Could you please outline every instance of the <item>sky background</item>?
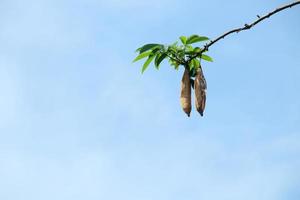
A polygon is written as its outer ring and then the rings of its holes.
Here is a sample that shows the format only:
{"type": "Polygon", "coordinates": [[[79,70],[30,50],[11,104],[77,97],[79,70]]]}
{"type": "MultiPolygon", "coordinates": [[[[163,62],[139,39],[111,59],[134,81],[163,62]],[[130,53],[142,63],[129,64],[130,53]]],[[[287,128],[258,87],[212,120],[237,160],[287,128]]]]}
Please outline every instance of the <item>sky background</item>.
{"type": "Polygon", "coordinates": [[[226,0],[197,1],[193,0],[112,0],[108,1],[98,0],[0,0],[0,199],[5,200],[212,200],[300,200],[300,42],[300,6],[281,12],[249,31],[233,35],[212,46],[209,54],[216,61],[202,64],[208,84],[206,112],[203,118],[194,110],[188,119],[181,109],[179,101],[180,83],[183,70],[175,71],[164,62],[159,72],[152,65],[142,76],[140,72],[142,63],[132,63],[135,49],[145,43],[171,43],[183,35],[199,34],[214,38],[226,31],[255,20],[257,14],[261,15],[287,2],[286,0],[226,0]]]}

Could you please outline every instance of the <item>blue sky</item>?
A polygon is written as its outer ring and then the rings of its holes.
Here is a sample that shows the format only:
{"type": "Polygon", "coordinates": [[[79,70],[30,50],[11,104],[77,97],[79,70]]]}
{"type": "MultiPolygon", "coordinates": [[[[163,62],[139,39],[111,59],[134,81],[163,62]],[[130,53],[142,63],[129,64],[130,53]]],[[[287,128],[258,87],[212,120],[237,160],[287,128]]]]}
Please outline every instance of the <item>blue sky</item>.
{"type": "Polygon", "coordinates": [[[152,67],[142,76],[140,72],[141,63],[132,63],[135,49],[146,42],[171,43],[182,35],[200,34],[213,38],[232,28],[240,26],[255,19],[256,14],[263,14],[287,2],[283,0],[220,1],[172,0],[113,0],[109,1],[95,0],[62,1],[56,0],[1,0],[0,9],[0,199],[11,200],[160,200],[251,200],[255,199],[274,200],[298,200],[300,196],[300,159],[300,38],[300,6],[280,13],[249,31],[233,35],[211,47],[210,54],[216,62],[203,64],[208,86],[207,108],[203,119],[193,110],[191,118],[187,118],[180,108],[179,99],[180,81],[183,70],[175,71],[165,62],[159,72],[152,67]]]}

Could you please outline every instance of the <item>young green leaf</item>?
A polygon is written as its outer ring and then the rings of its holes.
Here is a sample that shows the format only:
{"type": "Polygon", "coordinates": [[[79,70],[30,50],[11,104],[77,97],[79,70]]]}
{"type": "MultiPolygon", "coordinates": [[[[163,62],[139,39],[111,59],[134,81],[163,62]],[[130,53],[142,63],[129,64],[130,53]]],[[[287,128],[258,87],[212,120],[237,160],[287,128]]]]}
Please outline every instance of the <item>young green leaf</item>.
{"type": "Polygon", "coordinates": [[[155,47],[161,48],[164,46],[160,44],[147,44],[138,49],[139,52],[142,53],[152,49],[157,48],[155,47]]]}
{"type": "Polygon", "coordinates": [[[156,54],[156,56],[154,62],[155,66],[157,70],[159,69],[159,65],[157,65],[157,61],[162,54],[163,53],[160,53],[156,54]]]}
{"type": "Polygon", "coordinates": [[[142,75],[144,72],[152,61],[154,59],[155,55],[150,55],[144,64],[142,68],[142,75]]]}
{"type": "Polygon", "coordinates": [[[202,50],[198,47],[197,47],[193,49],[193,50],[194,53],[198,53],[202,50]]]}
{"type": "Polygon", "coordinates": [[[184,44],[185,46],[187,39],[187,37],[185,36],[181,36],[180,39],[183,45],[184,44]]]}
{"type": "Polygon", "coordinates": [[[197,72],[198,67],[199,69],[200,63],[198,59],[193,59],[191,62],[192,66],[193,64],[193,70],[194,68],[197,72]]]}
{"type": "Polygon", "coordinates": [[[160,49],[159,48],[156,48],[152,49],[150,56],[159,54],[160,52],[159,53],[160,49]]]}
{"type": "Polygon", "coordinates": [[[193,35],[191,36],[187,39],[186,44],[191,44],[195,43],[209,40],[209,38],[204,36],[193,35]]]}
{"type": "Polygon", "coordinates": [[[172,54],[176,54],[177,52],[177,48],[172,46],[169,46],[167,50],[168,53],[172,54]]]}
{"type": "Polygon", "coordinates": [[[174,69],[177,70],[179,69],[180,63],[177,62],[177,61],[170,59],[169,62],[171,66],[174,66],[174,69]]]}
{"type": "Polygon", "coordinates": [[[155,65],[158,70],[159,68],[159,66],[162,61],[167,57],[167,54],[165,53],[161,53],[163,54],[158,54],[156,57],[154,63],[155,61],[155,65]]]}
{"type": "Polygon", "coordinates": [[[201,59],[211,62],[213,62],[213,60],[210,56],[203,54],[201,55],[201,59]]]}
{"type": "Polygon", "coordinates": [[[144,58],[148,56],[153,52],[150,51],[146,51],[148,52],[144,52],[137,56],[133,61],[134,62],[135,62],[144,58]]]}

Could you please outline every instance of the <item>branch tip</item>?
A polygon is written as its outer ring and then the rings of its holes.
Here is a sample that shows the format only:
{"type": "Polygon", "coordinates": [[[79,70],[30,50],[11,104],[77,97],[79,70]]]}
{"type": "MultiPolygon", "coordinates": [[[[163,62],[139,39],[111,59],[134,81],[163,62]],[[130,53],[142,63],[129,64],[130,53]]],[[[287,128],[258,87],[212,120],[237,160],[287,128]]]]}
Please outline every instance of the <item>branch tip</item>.
{"type": "Polygon", "coordinates": [[[244,27],[234,29],[227,32],[213,40],[210,40],[210,42],[204,45],[204,47],[198,54],[194,56],[189,58],[188,62],[193,59],[200,55],[204,52],[208,50],[210,46],[211,46],[220,40],[223,39],[227,36],[235,32],[235,33],[239,33],[241,31],[250,29],[256,25],[257,24],[270,17],[275,14],[288,8],[291,8],[299,4],[300,4],[300,0],[296,0],[298,1],[295,1],[286,5],[279,7],[271,12],[261,17],[260,15],[256,15],[258,19],[253,22],[250,24],[245,23],[244,26],[244,27]]]}

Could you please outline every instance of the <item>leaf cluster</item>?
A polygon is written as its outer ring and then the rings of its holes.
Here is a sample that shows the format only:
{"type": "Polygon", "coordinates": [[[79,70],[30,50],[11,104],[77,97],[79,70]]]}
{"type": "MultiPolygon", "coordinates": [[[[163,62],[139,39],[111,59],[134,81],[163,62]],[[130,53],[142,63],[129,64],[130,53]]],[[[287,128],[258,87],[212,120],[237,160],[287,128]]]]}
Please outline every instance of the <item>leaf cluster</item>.
{"type": "Polygon", "coordinates": [[[142,73],[147,69],[151,62],[154,62],[154,65],[158,70],[163,60],[168,60],[171,66],[178,70],[179,66],[183,66],[190,70],[190,76],[194,77],[198,68],[199,68],[201,64],[201,60],[212,62],[213,60],[211,57],[205,54],[200,47],[193,47],[192,43],[193,44],[210,40],[208,37],[196,35],[191,35],[190,37],[182,36],[180,38],[180,44],[178,41],[170,45],[157,44],[153,43],[144,45],[136,50],[139,55],[135,58],[133,62],[140,61],[138,60],[146,59],[143,65],[142,69],[142,73]]]}

